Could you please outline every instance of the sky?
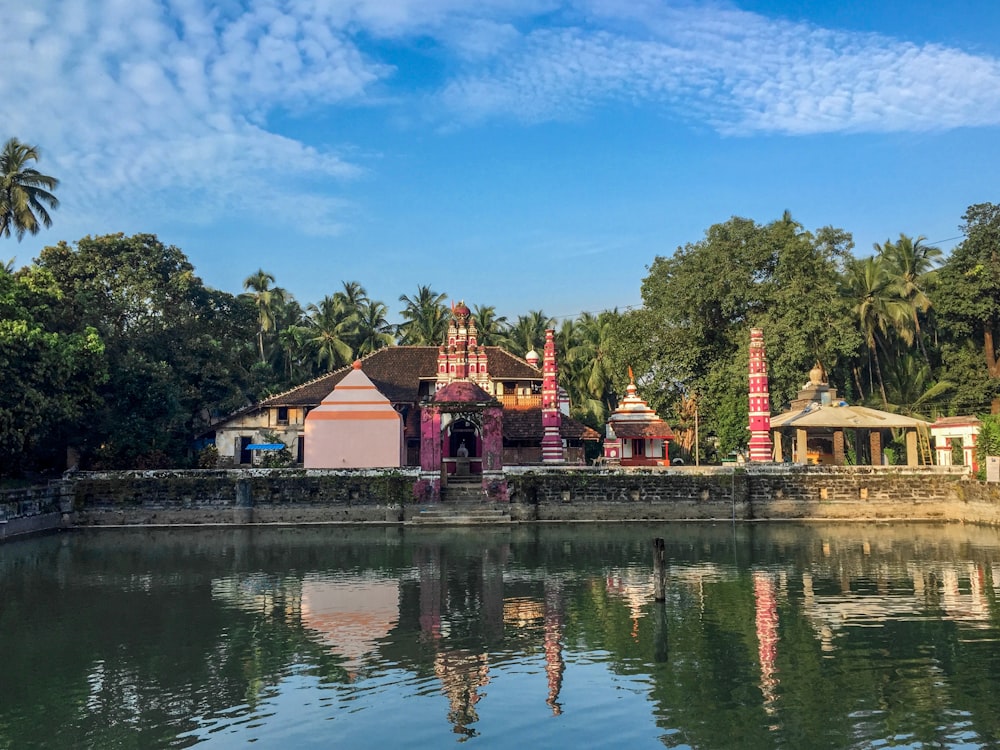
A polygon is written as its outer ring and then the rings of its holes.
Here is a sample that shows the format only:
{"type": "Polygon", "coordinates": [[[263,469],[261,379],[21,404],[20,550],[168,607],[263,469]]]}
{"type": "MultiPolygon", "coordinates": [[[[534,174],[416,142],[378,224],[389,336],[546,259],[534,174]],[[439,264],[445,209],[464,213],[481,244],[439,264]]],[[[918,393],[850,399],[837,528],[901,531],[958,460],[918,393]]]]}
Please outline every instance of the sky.
{"type": "Polygon", "coordinates": [[[641,305],[640,285],[654,259],[701,239],[710,226],[738,215],[765,224],[787,211],[809,231],[830,225],[852,232],[858,258],[897,235],[923,236],[947,252],[961,239],[961,217],[970,204],[1000,201],[1000,4],[992,0],[730,0],[64,0],[0,0],[0,140],[12,136],[41,149],[40,171],[60,178],[53,226],[34,236],[0,240],[0,262],[30,263],[46,245],[114,232],[151,233],[183,250],[207,285],[234,293],[261,267],[305,307],[357,280],[398,319],[399,298],[426,284],[454,301],[492,306],[511,319],[535,309],[558,318],[641,305]]]}

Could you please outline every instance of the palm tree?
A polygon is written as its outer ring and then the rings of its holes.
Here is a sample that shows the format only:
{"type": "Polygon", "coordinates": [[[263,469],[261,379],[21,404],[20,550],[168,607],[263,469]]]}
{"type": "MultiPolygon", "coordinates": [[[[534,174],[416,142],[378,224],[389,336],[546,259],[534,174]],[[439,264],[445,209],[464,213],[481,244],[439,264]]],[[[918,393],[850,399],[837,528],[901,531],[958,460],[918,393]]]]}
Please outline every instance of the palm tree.
{"type": "Polygon", "coordinates": [[[362,306],[357,318],[357,345],[356,354],[360,357],[382,348],[389,346],[394,343],[393,326],[387,322],[388,308],[384,303],[377,301],[370,301],[362,306]]]}
{"type": "Polygon", "coordinates": [[[512,352],[523,357],[531,350],[543,346],[545,339],[545,333],[547,329],[555,327],[555,320],[545,315],[543,311],[537,310],[520,316],[511,327],[508,332],[508,339],[512,352]]]}
{"type": "Polygon", "coordinates": [[[314,349],[317,364],[330,370],[347,363],[352,359],[353,354],[350,342],[355,334],[357,320],[352,311],[348,310],[343,299],[335,296],[325,296],[318,305],[312,304],[308,305],[309,316],[307,320],[310,331],[307,337],[314,349]]]}
{"type": "Polygon", "coordinates": [[[33,235],[40,231],[40,223],[49,228],[52,222],[46,206],[54,210],[59,204],[58,199],[50,191],[55,189],[59,183],[57,179],[43,174],[26,165],[30,162],[39,160],[38,148],[20,142],[15,138],[11,138],[4,144],[0,157],[0,223],[0,236],[9,237],[13,231],[19,242],[27,232],[33,235]]]}
{"type": "Polygon", "coordinates": [[[916,338],[925,362],[930,364],[930,360],[924,344],[919,317],[920,312],[926,314],[932,305],[926,293],[926,285],[931,280],[936,263],[942,256],[942,251],[937,247],[923,244],[926,239],[923,235],[915,240],[901,233],[897,242],[893,243],[887,240],[882,246],[875,244],[875,249],[888,263],[890,273],[896,277],[902,295],[912,307],[912,321],[916,338]]]}
{"type": "Polygon", "coordinates": [[[507,318],[503,316],[497,316],[495,306],[475,305],[473,313],[479,335],[478,342],[483,345],[501,345],[505,343],[508,326],[507,318]]]}
{"type": "Polygon", "coordinates": [[[397,327],[399,344],[416,345],[436,345],[442,342],[447,331],[448,319],[448,307],[443,303],[447,295],[434,292],[429,285],[419,285],[415,297],[401,295],[398,300],[406,305],[400,314],[405,321],[397,327]]]}
{"type": "Polygon", "coordinates": [[[899,282],[890,272],[887,264],[879,255],[861,260],[855,260],[846,267],[846,294],[854,303],[853,310],[869,351],[870,366],[875,368],[883,404],[889,404],[879,359],[879,348],[886,349],[885,339],[890,332],[894,332],[907,343],[912,343],[913,330],[909,326],[911,318],[909,304],[902,296],[899,282]]]}
{"type": "Polygon", "coordinates": [[[258,344],[260,359],[262,363],[266,362],[264,347],[264,334],[271,331],[275,325],[277,312],[285,299],[285,292],[282,288],[270,286],[275,280],[274,275],[259,268],[258,271],[244,280],[243,287],[250,292],[249,296],[258,310],[258,344]]]}

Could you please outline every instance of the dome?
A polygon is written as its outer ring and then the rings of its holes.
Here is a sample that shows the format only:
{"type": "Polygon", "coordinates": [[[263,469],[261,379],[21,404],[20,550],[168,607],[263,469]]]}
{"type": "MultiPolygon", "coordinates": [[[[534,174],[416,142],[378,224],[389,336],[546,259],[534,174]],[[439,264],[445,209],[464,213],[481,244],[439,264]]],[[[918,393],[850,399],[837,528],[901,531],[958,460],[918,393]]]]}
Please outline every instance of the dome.
{"type": "Polygon", "coordinates": [[[540,358],[538,353],[533,349],[525,355],[525,360],[532,366],[536,368],[540,358]]]}
{"type": "Polygon", "coordinates": [[[468,381],[455,381],[443,387],[435,393],[434,401],[452,403],[458,402],[469,403],[480,403],[492,401],[492,397],[475,383],[468,381]]]}

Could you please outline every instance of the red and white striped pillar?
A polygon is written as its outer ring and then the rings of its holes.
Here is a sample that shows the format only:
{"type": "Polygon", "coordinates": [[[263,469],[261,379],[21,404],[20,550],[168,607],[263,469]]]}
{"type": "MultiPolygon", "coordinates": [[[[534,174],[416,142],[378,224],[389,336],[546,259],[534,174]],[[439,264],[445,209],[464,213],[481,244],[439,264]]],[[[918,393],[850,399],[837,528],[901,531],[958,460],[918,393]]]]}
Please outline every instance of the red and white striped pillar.
{"type": "Polygon", "coordinates": [[[749,446],[749,461],[754,462],[769,462],[773,460],[773,446],[770,435],[770,407],[765,346],[762,329],[754,328],[750,330],[749,359],[749,428],[751,435],[749,446]]]}
{"type": "Polygon", "coordinates": [[[543,463],[564,462],[564,453],[560,434],[561,416],[558,403],[558,392],[556,354],[554,337],[555,333],[554,329],[547,329],[544,350],[542,399],[542,412],[543,434],[541,446],[543,463]]]}

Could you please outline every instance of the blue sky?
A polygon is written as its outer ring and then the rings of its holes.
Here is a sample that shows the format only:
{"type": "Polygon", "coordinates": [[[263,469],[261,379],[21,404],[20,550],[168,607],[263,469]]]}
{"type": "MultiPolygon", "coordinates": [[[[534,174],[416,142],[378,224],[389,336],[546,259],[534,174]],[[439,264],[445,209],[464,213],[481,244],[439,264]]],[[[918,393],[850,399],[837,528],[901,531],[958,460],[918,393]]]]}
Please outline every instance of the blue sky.
{"type": "Polygon", "coordinates": [[[235,293],[259,266],[267,270],[305,306],[355,279],[397,313],[399,297],[426,283],[454,300],[493,305],[509,318],[538,308],[555,317],[641,304],[640,284],[654,258],[701,238],[707,227],[737,214],[765,224],[787,211],[810,230],[830,224],[852,232],[859,257],[901,232],[954,247],[963,210],[972,203],[995,202],[1000,156],[1000,4],[990,0],[657,2],[652,0],[37,0],[7,4],[0,36],[0,138],[13,136],[42,148],[41,170],[62,179],[54,226],[33,238],[0,241],[0,259],[28,263],[45,244],[111,232],[150,232],[185,251],[206,284],[235,293]]]}

